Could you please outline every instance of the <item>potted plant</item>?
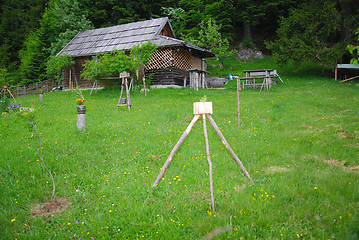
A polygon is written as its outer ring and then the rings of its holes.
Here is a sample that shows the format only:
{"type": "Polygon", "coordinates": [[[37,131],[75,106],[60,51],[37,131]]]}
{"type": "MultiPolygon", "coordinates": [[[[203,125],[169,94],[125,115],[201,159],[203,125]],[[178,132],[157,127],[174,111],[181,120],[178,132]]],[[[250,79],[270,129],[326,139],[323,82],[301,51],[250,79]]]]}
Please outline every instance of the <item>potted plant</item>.
{"type": "Polygon", "coordinates": [[[76,92],[79,98],[78,98],[75,100],[77,104],[77,129],[80,130],[84,131],[86,127],[85,128],[86,118],[86,110],[85,101],[82,92],[79,88],[76,88],[75,92],[76,92]]]}

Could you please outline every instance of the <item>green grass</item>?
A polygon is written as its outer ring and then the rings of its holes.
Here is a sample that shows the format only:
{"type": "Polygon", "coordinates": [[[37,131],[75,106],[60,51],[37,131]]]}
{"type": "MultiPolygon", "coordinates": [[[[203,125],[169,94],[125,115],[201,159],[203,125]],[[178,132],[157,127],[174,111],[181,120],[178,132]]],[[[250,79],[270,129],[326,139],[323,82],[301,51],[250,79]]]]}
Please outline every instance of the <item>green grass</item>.
{"type": "MultiPolygon", "coordinates": [[[[359,207],[359,183],[358,170],[353,169],[359,165],[359,87],[355,84],[342,84],[324,76],[317,75],[310,71],[293,73],[283,68],[277,68],[285,82],[272,87],[269,92],[249,89],[240,92],[241,114],[241,126],[237,125],[236,98],[235,83],[231,81],[225,90],[153,89],[145,96],[136,92],[132,94],[133,109],[129,112],[125,106],[116,111],[119,94],[118,89],[101,90],[91,96],[85,91],[87,114],[86,133],[79,132],[76,128],[76,116],[75,95],[69,92],[59,92],[46,94],[42,102],[35,96],[17,99],[22,106],[34,106],[37,110],[38,128],[41,133],[45,160],[55,179],[57,186],[57,197],[64,197],[72,203],[70,210],[48,217],[31,217],[30,213],[35,205],[47,201],[51,196],[51,180],[41,166],[37,154],[38,146],[33,133],[25,129],[15,115],[1,115],[0,126],[1,157],[0,166],[0,239],[111,239],[199,239],[214,230],[232,224],[232,231],[224,233],[217,239],[357,239],[359,235],[358,211],[359,207]],[[204,96],[213,103],[214,112],[212,116],[228,141],[254,180],[255,185],[250,184],[208,123],[210,150],[213,165],[216,213],[211,215],[209,180],[202,124],[198,122],[174,158],[162,181],[156,189],[151,187],[170,152],[193,117],[192,103],[204,96]]],[[[230,67],[238,73],[245,69],[274,68],[270,58],[260,61],[240,64],[236,67],[233,58],[230,67]]]]}

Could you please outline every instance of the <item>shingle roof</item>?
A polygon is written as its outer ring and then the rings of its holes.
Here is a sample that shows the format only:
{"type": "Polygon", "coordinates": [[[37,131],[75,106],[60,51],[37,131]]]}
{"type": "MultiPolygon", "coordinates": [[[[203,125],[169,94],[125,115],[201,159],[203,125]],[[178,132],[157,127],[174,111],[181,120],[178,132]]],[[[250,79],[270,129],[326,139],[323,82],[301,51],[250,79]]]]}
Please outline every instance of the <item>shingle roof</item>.
{"type": "Polygon", "coordinates": [[[194,50],[203,57],[211,57],[215,55],[211,52],[178,39],[167,37],[160,35],[161,32],[167,22],[174,36],[168,17],[124,24],[110,27],[102,28],[80,32],[56,55],[68,54],[75,57],[82,56],[89,56],[112,51],[117,50],[129,51],[133,46],[150,41],[161,48],[165,47],[184,46],[194,50]]]}

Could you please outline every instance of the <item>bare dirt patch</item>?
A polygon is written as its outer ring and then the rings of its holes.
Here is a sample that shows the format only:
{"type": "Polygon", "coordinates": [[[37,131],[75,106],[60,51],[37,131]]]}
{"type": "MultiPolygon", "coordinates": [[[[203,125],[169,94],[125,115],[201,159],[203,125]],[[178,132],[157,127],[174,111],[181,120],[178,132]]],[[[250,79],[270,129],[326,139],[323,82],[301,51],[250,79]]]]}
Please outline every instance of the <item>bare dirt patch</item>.
{"type": "Polygon", "coordinates": [[[280,172],[288,172],[289,170],[288,168],[277,166],[272,166],[266,169],[266,171],[267,174],[272,174],[280,172]]]}
{"type": "Polygon", "coordinates": [[[300,133],[304,133],[304,134],[308,133],[319,132],[323,132],[323,130],[313,126],[309,126],[304,125],[300,126],[304,129],[300,131],[300,133]]]}
{"type": "Polygon", "coordinates": [[[55,200],[57,201],[50,202],[52,201],[47,202],[37,205],[31,210],[30,214],[32,217],[47,216],[51,216],[55,214],[59,214],[63,212],[62,211],[71,209],[70,208],[70,204],[69,202],[66,198],[62,198],[60,197],[55,200]]]}
{"type": "Polygon", "coordinates": [[[348,135],[347,134],[344,130],[344,129],[340,127],[337,131],[338,136],[343,139],[347,139],[348,135]]]}
{"type": "Polygon", "coordinates": [[[358,174],[359,174],[359,166],[349,167],[345,166],[345,162],[344,161],[342,162],[338,161],[334,159],[330,158],[329,160],[324,160],[322,161],[333,166],[338,167],[346,171],[349,171],[354,172],[358,174]]]}

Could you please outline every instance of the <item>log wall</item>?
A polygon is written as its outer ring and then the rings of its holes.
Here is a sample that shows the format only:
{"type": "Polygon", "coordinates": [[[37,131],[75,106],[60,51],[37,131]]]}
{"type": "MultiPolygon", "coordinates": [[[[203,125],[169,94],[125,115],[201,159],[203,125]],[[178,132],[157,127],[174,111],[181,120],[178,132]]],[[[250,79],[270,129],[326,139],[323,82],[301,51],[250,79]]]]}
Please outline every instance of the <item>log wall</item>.
{"type": "Polygon", "coordinates": [[[82,78],[81,79],[81,74],[84,68],[85,67],[83,67],[86,62],[91,60],[91,56],[87,56],[85,57],[81,57],[75,58],[75,63],[74,67],[68,68],[64,68],[63,71],[63,78],[62,85],[64,89],[75,88],[79,85],[81,89],[82,88],[91,88],[93,84],[93,82],[88,81],[82,78]],[[70,78],[70,71],[71,73],[71,81],[70,78]]]}
{"type": "Polygon", "coordinates": [[[173,67],[169,67],[167,68],[147,70],[146,70],[145,74],[147,79],[150,75],[151,77],[151,85],[173,85],[184,86],[184,80],[185,78],[188,82],[189,80],[189,72],[184,70],[178,69],[173,67]]]}

